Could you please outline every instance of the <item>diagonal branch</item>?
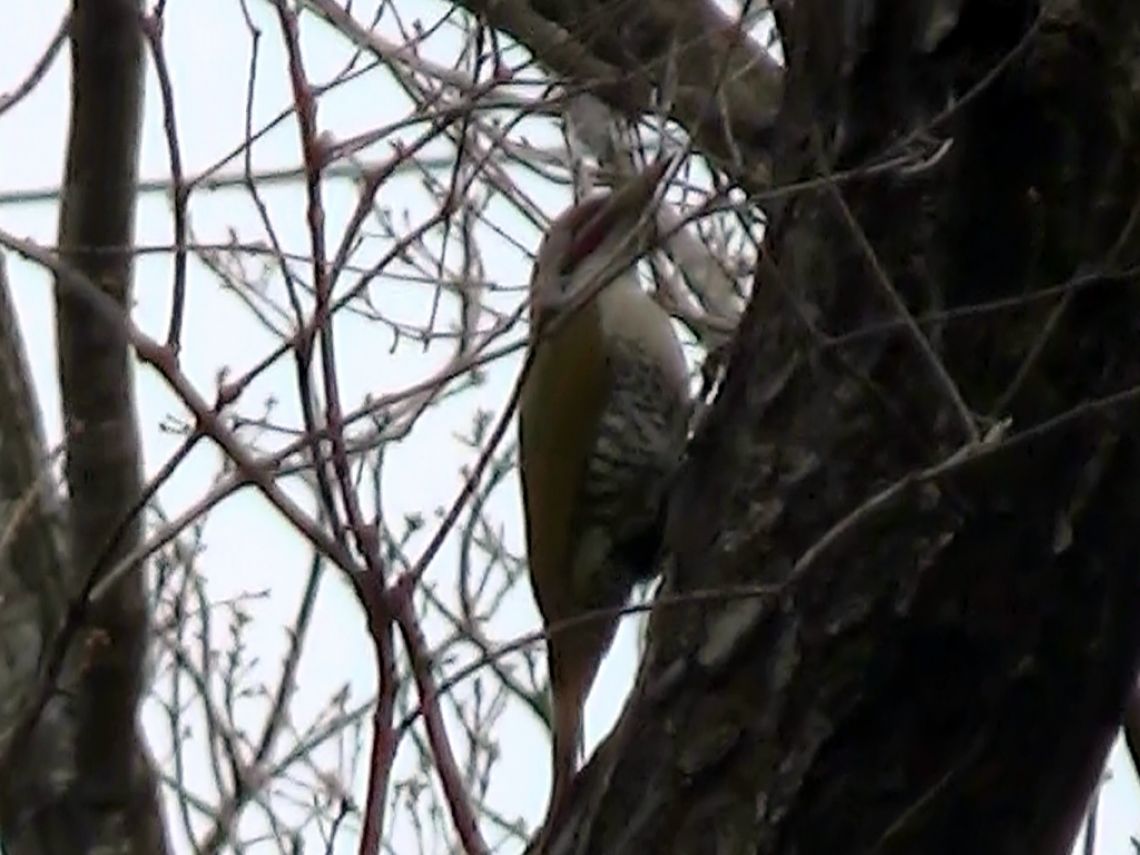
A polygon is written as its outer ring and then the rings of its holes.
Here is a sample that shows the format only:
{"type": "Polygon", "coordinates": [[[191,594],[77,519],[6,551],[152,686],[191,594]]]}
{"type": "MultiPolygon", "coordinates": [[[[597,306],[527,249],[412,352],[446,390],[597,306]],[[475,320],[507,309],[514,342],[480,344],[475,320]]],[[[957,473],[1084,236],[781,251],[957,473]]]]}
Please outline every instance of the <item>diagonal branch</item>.
{"type": "Polygon", "coordinates": [[[739,23],[709,0],[461,0],[457,3],[521,43],[557,75],[587,89],[621,113],[631,117],[652,108],[655,89],[661,102],[667,89],[670,113],[693,137],[696,147],[752,190],[766,183],[765,155],[782,96],[783,72],[765,48],[747,37],[739,23]],[[728,68],[720,75],[720,63],[708,61],[710,56],[728,56],[728,68]]]}

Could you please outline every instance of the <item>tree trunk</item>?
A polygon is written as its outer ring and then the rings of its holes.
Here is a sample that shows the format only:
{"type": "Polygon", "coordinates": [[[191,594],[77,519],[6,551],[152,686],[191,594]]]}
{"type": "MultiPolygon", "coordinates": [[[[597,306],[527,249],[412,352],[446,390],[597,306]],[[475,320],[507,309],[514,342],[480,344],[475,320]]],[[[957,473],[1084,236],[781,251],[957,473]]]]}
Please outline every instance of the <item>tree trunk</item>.
{"type": "MultiPolygon", "coordinates": [[[[136,719],[142,696],[149,613],[142,569],[127,573],[95,604],[86,599],[100,575],[139,545],[142,509],[141,452],[135,411],[131,355],[122,328],[92,309],[90,297],[56,279],[58,364],[64,413],[67,488],[66,537],[57,538],[53,502],[37,500],[13,530],[12,552],[0,555],[0,594],[8,594],[4,613],[16,619],[0,635],[0,650],[7,653],[0,675],[0,827],[4,851],[13,855],[96,852],[161,853],[168,847],[157,780],[136,719]]],[[[70,27],[72,66],[71,122],[59,230],[59,258],[91,291],[100,290],[129,312],[143,63],[141,4],[133,0],[74,0],[70,27]]],[[[5,294],[0,296],[5,418],[0,421],[4,451],[18,448],[23,467],[4,466],[3,496],[21,497],[50,492],[52,482],[11,308],[5,294]]]]}
{"type": "Polygon", "coordinates": [[[806,189],[768,203],[767,251],[718,396],[692,444],[671,508],[665,594],[650,623],[650,640],[638,683],[618,726],[578,779],[573,807],[556,836],[552,852],[762,853],[1067,853],[1137,670],[1140,641],[1140,452],[1133,427],[1140,394],[1140,306],[1132,272],[1140,247],[1140,5],[1122,3],[945,2],[797,0],[786,18],[788,77],[771,156],[777,186],[806,180],[806,189]],[[768,585],[767,592],[676,602],[688,592],[768,585]]]}

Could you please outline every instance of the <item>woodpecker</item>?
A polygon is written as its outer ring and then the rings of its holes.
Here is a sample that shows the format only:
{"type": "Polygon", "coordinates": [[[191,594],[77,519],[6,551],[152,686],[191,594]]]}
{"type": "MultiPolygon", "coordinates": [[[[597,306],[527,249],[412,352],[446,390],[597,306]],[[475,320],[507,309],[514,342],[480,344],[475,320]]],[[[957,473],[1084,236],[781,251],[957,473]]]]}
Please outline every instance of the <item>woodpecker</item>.
{"type": "Polygon", "coordinates": [[[642,289],[634,266],[654,235],[653,195],[669,163],[662,159],[609,193],[596,194],[566,209],[552,223],[538,250],[530,287],[532,361],[519,398],[520,463],[530,580],[547,634],[548,667],[553,698],[552,786],[543,833],[544,838],[568,796],[580,749],[583,707],[602,658],[614,639],[618,615],[585,619],[561,631],[557,625],[596,610],[616,610],[624,605],[634,584],[652,578],[660,540],[667,486],[684,450],[691,404],[687,366],[668,314],[642,289]],[[603,286],[602,276],[617,274],[603,286]]]}

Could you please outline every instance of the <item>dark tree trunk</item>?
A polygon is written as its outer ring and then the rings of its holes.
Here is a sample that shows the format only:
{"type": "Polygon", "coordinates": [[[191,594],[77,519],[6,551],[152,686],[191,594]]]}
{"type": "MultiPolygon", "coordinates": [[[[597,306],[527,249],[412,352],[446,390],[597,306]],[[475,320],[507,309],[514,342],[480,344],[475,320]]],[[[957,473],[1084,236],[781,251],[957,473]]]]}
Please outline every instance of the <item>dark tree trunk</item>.
{"type": "Polygon", "coordinates": [[[797,0],[787,18],[789,70],[772,163],[777,183],[815,182],[769,206],[768,251],[715,404],[696,436],[672,506],[666,590],[670,595],[729,586],[774,585],[774,593],[659,607],[652,617],[647,658],[620,724],[579,778],[574,805],[552,851],[687,853],[1066,853],[1136,675],[1140,645],[1140,452],[1134,431],[1140,380],[1140,301],[1132,271],[1140,248],[1140,5],[1128,3],[945,2],[797,0]],[[920,323],[907,327],[897,297],[920,323]]]}
{"type": "MultiPolygon", "coordinates": [[[[137,718],[142,697],[149,619],[147,591],[141,568],[123,575],[99,601],[85,603],[87,593],[104,572],[138,547],[141,533],[142,487],[141,453],[134,402],[132,359],[123,330],[92,308],[92,300],[58,278],[56,296],[58,363],[65,431],[67,498],[63,537],[55,538],[59,523],[46,500],[22,522],[11,561],[0,561],[0,590],[11,625],[0,631],[0,691],[0,836],[9,855],[110,852],[162,855],[168,847],[158,782],[137,718]]],[[[134,0],[73,0],[70,23],[71,77],[70,125],[59,227],[59,257],[74,275],[130,312],[138,151],[143,99],[142,4],[134,0]]],[[[0,401],[10,410],[0,422],[0,447],[29,461],[22,472],[10,464],[0,468],[0,495],[32,494],[51,485],[30,384],[17,382],[24,369],[7,294],[1,298],[0,401]]]]}

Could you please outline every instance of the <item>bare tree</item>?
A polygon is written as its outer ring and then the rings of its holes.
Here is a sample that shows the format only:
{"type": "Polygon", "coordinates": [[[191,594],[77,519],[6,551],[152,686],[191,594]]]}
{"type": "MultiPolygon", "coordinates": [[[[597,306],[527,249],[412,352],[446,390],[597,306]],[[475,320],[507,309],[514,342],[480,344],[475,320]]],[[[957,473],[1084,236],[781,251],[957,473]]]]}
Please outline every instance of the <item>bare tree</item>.
{"type": "Polygon", "coordinates": [[[651,606],[637,680],[616,727],[589,759],[550,843],[551,852],[1068,852],[1134,687],[1139,663],[1137,448],[1130,420],[1140,389],[1133,302],[1140,204],[1140,9],[1112,3],[810,0],[723,10],[707,0],[471,0],[434,7],[274,0],[234,8],[249,44],[242,138],[208,168],[187,165],[166,5],[147,10],[127,0],[79,0],[29,75],[0,100],[0,116],[33,93],[65,43],[71,53],[71,127],[62,186],[15,191],[0,204],[58,201],[59,238],[46,248],[0,227],[0,247],[54,278],[64,425],[60,480],[39,415],[7,278],[0,285],[0,832],[6,853],[241,849],[246,846],[406,851],[408,839],[474,853],[526,845],[531,830],[491,792],[511,732],[507,710],[549,721],[537,633],[505,640],[498,623],[525,591],[525,561],[501,521],[514,514],[512,417],[525,354],[521,281],[551,210],[535,198],[551,186],[582,192],[665,151],[685,153],[656,219],[663,239],[644,272],[704,363],[703,405],[672,497],[662,581],[651,606]],[[202,570],[203,522],[245,493],[308,554],[278,664],[249,648],[260,592],[217,601],[202,570]],[[334,691],[304,720],[294,705],[324,577],[335,574],[361,616],[377,693],[362,701],[334,691]],[[385,483],[393,453],[460,401],[462,474],[437,514],[392,510],[413,485],[385,483]],[[245,363],[205,390],[185,361],[204,341],[189,317],[201,285],[257,331],[245,363]],[[170,393],[173,451],[143,477],[132,354],[170,393]],[[137,180],[144,58],[149,57],[169,171],[163,179],[137,180]],[[340,128],[321,111],[348,90],[375,107],[377,78],[406,98],[399,117],[340,128]],[[155,255],[164,258],[166,325],[148,330],[133,315],[132,267],[155,255]],[[162,490],[207,447],[221,457],[207,490],[170,512],[162,490]],[[392,344],[358,395],[345,355],[358,325],[392,344]],[[164,193],[170,244],[143,246],[134,228],[136,198],[157,190],[164,193]],[[257,227],[207,235],[209,190],[242,201],[257,227]],[[256,145],[281,124],[290,130],[296,167],[260,169],[256,145]],[[289,104],[266,121],[256,93],[267,74],[286,80],[289,104]],[[146,697],[168,748],[153,761],[137,721],[146,697]],[[321,38],[343,50],[341,67],[325,80],[312,69],[321,38]],[[409,384],[388,377],[414,351],[432,354],[409,384]],[[506,364],[510,377],[495,401],[486,380],[506,364]],[[415,188],[422,217],[392,202],[415,188]],[[293,187],[284,210],[269,197],[278,183],[293,187]],[[281,59],[270,67],[261,49],[271,37],[281,59]],[[274,370],[273,400],[256,399],[274,370]],[[302,223],[299,246],[280,224],[302,223]]]}

